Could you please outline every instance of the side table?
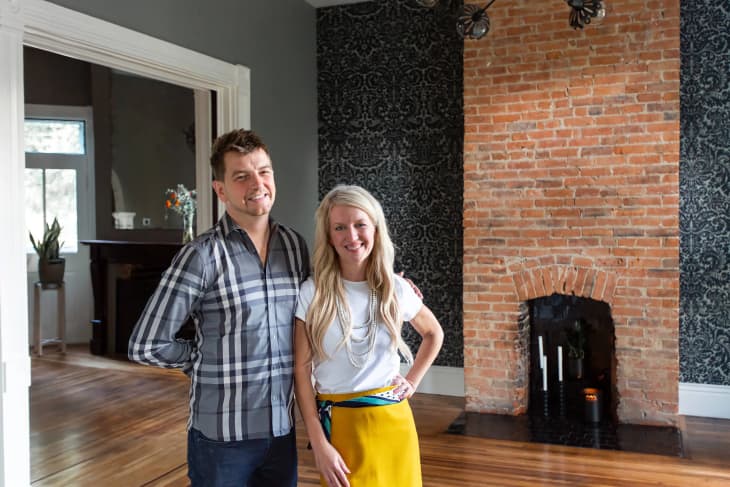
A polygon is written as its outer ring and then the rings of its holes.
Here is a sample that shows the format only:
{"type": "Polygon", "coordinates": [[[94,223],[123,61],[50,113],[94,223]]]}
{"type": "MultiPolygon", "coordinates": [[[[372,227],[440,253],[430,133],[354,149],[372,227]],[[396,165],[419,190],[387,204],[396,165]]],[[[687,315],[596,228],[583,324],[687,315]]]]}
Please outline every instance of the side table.
{"type": "Polygon", "coordinates": [[[66,325],[65,306],[65,283],[43,283],[39,281],[34,283],[34,300],[33,323],[33,335],[34,351],[36,355],[41,356],[42,352],[43,346],[53,344],[58,344],[61,353],[66,353],[65,332],[66,325]],[[53,338],[42,339],[41,334],[41,304],[42,294],[47,291],[55,291],[57,299],[56,313],[57,329],[57,337],[53,338]]]}

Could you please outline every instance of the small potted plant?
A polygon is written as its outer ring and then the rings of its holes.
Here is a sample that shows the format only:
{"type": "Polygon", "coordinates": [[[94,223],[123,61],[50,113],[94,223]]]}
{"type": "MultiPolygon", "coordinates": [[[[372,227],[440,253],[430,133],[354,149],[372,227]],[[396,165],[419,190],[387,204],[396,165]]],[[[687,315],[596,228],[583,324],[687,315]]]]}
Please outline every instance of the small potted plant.
{"type": "Polygon", "coordinates": [[[62,228],[55,217],[53,222],[50,226],[46,222],[44,234],[41,239],[37,240],[30,233],[30,239],[39,259],[38,265],[39,281],[45,284],[60,284],[63,280],[65,268],[65,259],[60,256],[60,249],[63,243],[59,243],[59,238],[62,228]]]}
{"type": "Polygon", "coordinates": [[[575,379],[582,379],[584,374],[584,366],[586,335],[585,335],[587,324],[583,319],[577,319],[566,331],[568,351],[568,371],[571,377],[575,379]]]}

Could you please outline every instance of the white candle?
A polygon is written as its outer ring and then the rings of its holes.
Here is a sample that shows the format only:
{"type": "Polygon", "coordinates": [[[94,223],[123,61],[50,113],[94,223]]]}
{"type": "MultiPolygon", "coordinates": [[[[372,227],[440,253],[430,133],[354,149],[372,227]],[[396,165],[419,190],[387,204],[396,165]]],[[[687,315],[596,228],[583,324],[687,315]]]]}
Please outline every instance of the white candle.
{"type": "Polygon", "coordinates": [[[543,377],[542,375],[543,383],[543,391],[547,391],[548,390],[547,383],[548,367],[547,369],[547,356],[543,356],[543,361],[542,359],[543,365],[543,377]]]}
{"type": "Polygon", "coordinates": [[[542,336],[539,336],[538,339],[539,350],[540,364],[541,370],[543,367],[543,363],[542,359],[544,354],[543,351],[543,341],[542,336]]]}
{"type": "Polygon", "coordinates": [[[558,346],[557,348],[558,356],[558,376],[559,382],[563,382],[563,361],[562,350],[562,346],[558,346]]]}

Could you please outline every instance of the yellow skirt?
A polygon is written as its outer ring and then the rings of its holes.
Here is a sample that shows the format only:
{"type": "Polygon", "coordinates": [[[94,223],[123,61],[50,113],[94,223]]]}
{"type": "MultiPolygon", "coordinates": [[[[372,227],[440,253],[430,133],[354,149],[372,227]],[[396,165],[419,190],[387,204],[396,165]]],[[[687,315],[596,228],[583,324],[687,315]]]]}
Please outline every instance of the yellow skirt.
{"type": "MultiPolygon", "coordinates": [[[[418,438],[412,412],[407,400],[395,404],[361,407],[343,407],[333,406],[331,412],[331,442],[340,454],[351,473],[348,477],[351,487],[422,487],[422,482],[418,438]]],[[[317,400],[338,402],[391,389],[390,387],[348,394],[317,394],[317,400]]],[[[327,487],[326,481],[321,477],[321,485],[327,487]]]]}

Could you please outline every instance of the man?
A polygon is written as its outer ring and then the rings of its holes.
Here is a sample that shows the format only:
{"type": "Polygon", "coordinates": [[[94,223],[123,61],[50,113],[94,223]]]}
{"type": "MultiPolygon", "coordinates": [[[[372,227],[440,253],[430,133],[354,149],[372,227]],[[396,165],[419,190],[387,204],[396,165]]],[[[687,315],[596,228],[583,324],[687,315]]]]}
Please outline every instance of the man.
{"type": "Polygon", "coordinates": [[[188,473],[193,487],[232,485],[256,487],[296,486],[297,459],[294,430],[292,373],[293,365],[292,334],[295,307],[300,284],[309,276],[309,258],[305,241],[298,233],[277,223],[269,215],[276,196],[273,167],[267,148],[258,136],[251,131],[236,130],[218,137],[212,149],[213,188],[227,210],[215,226],[182,248],[166,271],[133,331],[129,346],[129,359],[146,364],[170,368],[182,368],[191,378],[188,430],[188,473]],[[175,337],[189,316],[195,325],[195,339],[186,341],[175,337]]]}

